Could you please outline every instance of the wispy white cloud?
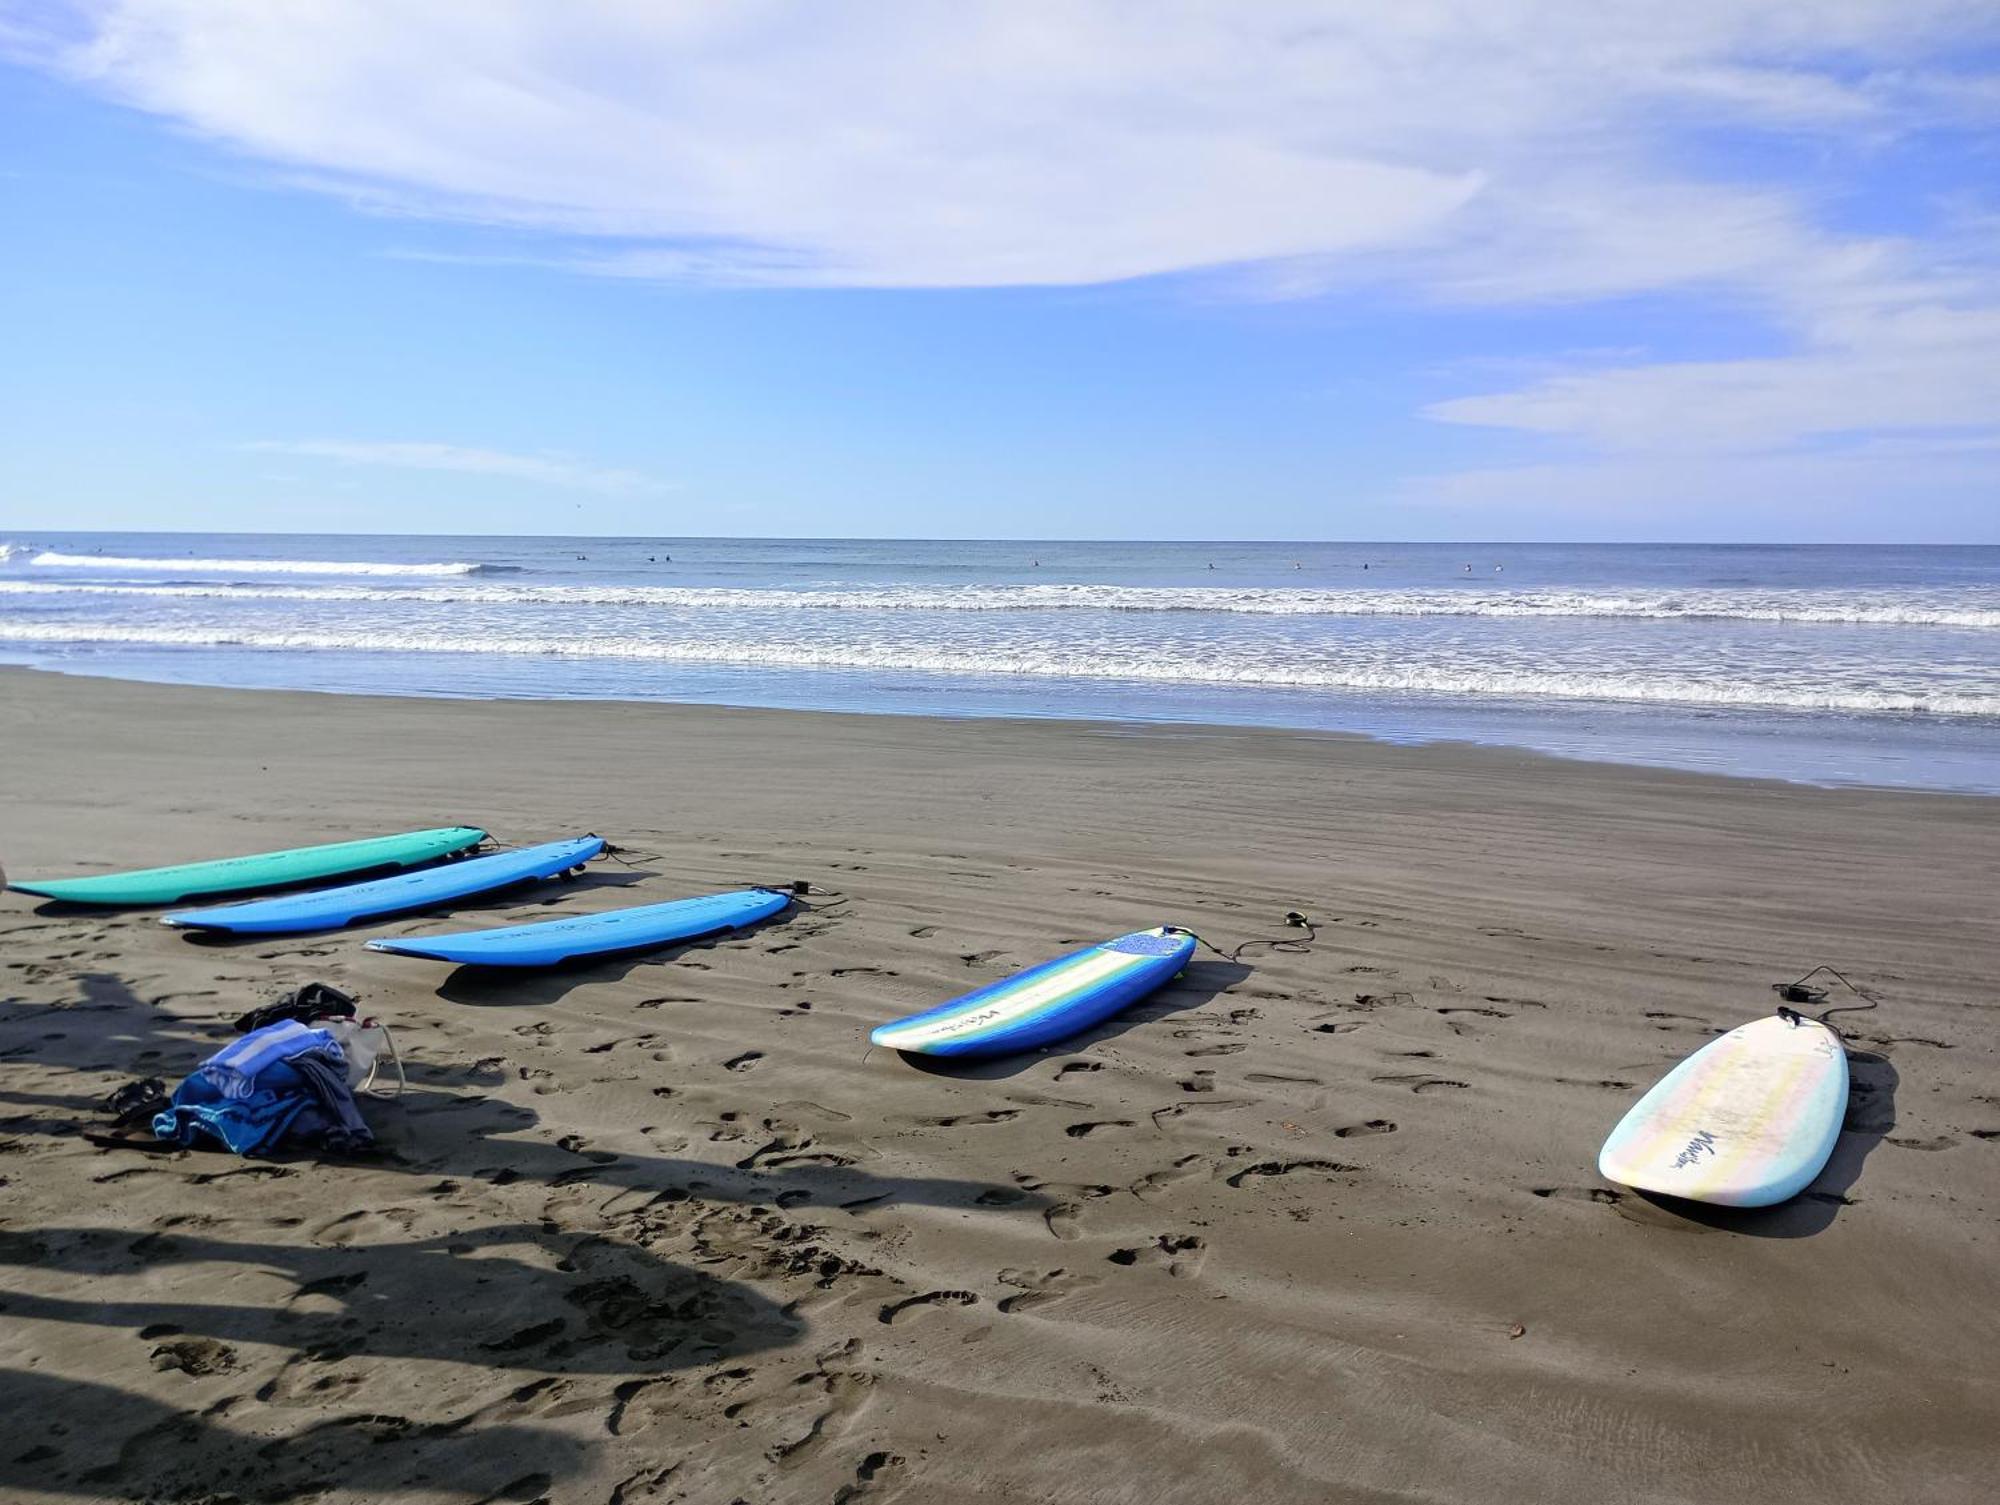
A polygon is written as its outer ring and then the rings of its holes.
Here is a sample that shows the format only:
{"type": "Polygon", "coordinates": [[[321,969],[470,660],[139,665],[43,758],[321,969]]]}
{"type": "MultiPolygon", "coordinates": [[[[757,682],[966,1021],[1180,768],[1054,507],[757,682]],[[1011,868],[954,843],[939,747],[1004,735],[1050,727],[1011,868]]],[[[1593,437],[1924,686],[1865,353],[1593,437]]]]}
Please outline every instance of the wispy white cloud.
{"type": "MultiPolygon", "coordinates": [[[[677,0],[675,4],[552,7],[529,0],[55,0],[0,29],[0,48],[222,144],[299,188],[342,195],[369,212],[529,231],[495,247],[495,257],[607,276],[721,285],[928,288],[1088,284],[1222,271],[1234,289],[1283,298],[1365,286],[1433,305],[1553,305],[1678,290],[1716,299],[1767,334],[1773,355],[1676,363],[1590,359],[1434,405],[1436,420],[1533,436],[1590,488],[1605,457],[1686,454],[1749,457],[1880,435],[1942,436],[2000,429],[2000,275],[1989,249],[1840,234],[1782,164],[1794,156],[1706,150],[1732,130],[1859,156],[1918,133],[1990,131],[2000,120],[2000,77],[1978,63],[2000,39],[2000,7],[1945,0],[1603,4],[1580,0],[1411,0],[1398,4],[1217,0],[677,0]]],[[[354,446],[402,458],[333,454],[329,458],[466,470],[604,489],[634,481],[558,459],[422,446],[354,446]]],[[[1465,495],[1506,489],[1483,470],[1465,495]]]]}
{"type": "MultiPolygon", "coordinates": [[[[1789,348],[1780,354],[1723,360],[1631,361],[1545,373],[1521,386],[1443,400],[1426,411],[1440,421],[1542,436],[1560,457],[1647,456],[1678,462],[1691,455],[1771,456],[1789,453],[1864,470],[1895,439],[1904,458],[1920,453],[1945,458],[1987,452],[2000,437],[2000,262],[1969,260],[1950,247],[1902,240],[1843,240],[1794,224],[1773,234],[1771,266],[1736,285],[1789,348]]],[[[1516,478],[1531,488],[1546,482],[1538,472],[1520,472],[1516,478]]],[[[1896,489],[1907,493],[1919,472],[1906,468],[1896,489]]],[[[1487,474],[1479,486],[1505,491],[1501,475],[1487,474]]]]}
{"type": "MultiPolygon", "coordinates": [[[[1633,183],[1660,182],[1661,148],[1679,125],[1755,122],[1800,131],[1886,131],[1968,107],[1980,97],[1949,63],[1971,29],[2000,33],[2000,15],[1947,0],[1851,0],[1787,7],[1700,0],[1669,6],[1609,6],[1551,0],[1418,0],[1394,6],[1308,0],[893,0],[831,8],[810,0],[680,0],[669,6],[548,7],[531,0],[349,0],[333,5],[244,0],[73,0],[31,53],[68,76],[380,210],[553,230],[611,243],[575,255],[576,266],[620,275],[763,284],[925,287],[1091,283],[1213,267],[1445,247],[1467,234],[1533,250],[1514,220],[1633,257],[1624,281],[1654,286],[1728,270],[1776,208],[1666,181],[1655,213],[1632,225],[1633,183]]],[[[1494,290],[1505,291],[1522,268],[1492,267],[1494,290]]]]}
{"type": "Polygon", "coordinates": [[[347,465],[464,473],[609,494],[625,494],[668,489],[666,483],[636,471],[593,466],[559,454],[526,454],[432,442],[366,442],[330,440],[254,441],[241,447],[254,452],[287,454],[334,461],[347,465]]]}

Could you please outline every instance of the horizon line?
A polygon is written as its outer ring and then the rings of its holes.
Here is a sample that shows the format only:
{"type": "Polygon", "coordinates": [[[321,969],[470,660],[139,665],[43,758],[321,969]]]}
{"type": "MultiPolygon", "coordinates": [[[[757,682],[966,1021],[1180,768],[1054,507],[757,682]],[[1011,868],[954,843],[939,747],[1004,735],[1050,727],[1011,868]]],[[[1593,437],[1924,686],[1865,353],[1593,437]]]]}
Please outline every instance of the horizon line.
{"type": "MultiPolygon", "coordinates": [[[[1110,545],[1165,544],[1186,545],[1518,547],[1799,548],[2000,548],[2000,540],[1925,540],[1859,539],[1848,540],[1531,538],[1493,539],[1202,537],[1071,537],[960,535],[952,536],[837,534],[684,534],[378,531],[350,530],[216,530],[153,528],[86,528],[64,530],[63,537],[349,538],[467,540],[590,540],[602,542],[707,543],[711,542],[1110,545]]],[[[0,545],[19,540],[18,535],[47,538],[57,536],[49,530],[18,529],[14,540],[0,530],[0,545]]]]}

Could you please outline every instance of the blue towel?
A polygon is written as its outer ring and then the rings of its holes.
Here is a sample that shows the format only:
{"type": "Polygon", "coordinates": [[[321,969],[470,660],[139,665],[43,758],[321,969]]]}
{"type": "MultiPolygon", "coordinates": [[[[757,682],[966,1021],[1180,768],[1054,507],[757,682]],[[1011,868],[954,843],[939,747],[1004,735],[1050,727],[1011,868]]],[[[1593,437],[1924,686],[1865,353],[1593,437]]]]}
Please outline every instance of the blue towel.
{"type": "Polygon", "coordinates": [[[345,1059],[337,1042],[325,1030],[311,1030],[291,1020],[253,1032],[203,1063],[175,1089],[168,1108],[153,1117],[155,1135],[192,1147],[212,1139],[240,1156],[269,1152],[287,1140],[344,1153],[364,1149],[373,1144],[373,1135],[361,1117],[346,1078],[345,1059]]]}
{"type": "Polygon", "coordinates": [[[306,1051],[327,1051],[340,1061],[344,1058],[337,1040],[325,1029],[311,1029],[295,1020],[285,1020],[248,1033],[202,1063],[196,1071],[228,1098],[247,1098],[256,1093],[258,1078],[270,1066],[306,1051]]]}

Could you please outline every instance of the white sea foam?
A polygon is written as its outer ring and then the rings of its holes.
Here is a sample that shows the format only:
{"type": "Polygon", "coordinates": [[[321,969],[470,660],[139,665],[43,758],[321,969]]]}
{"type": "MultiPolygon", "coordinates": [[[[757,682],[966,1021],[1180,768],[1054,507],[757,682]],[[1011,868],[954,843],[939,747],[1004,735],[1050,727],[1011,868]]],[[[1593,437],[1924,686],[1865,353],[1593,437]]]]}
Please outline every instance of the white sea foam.
{"type": "Polygon", "coordinates": [[[387,563],[370,561],[166,558],[68,554],[46,549],[29,561],[33,567],[189,574],[348,576],[460,576],[478,574],[490,567],[464,562],[430,563],[387,563]]]}
{"type": "Polygon", "coordinates": [[[1465,697],[1749,707],[1783,710],[2000,717],[2000,693],[1942,693],[1915,687],[1881,687],[1822,678],[1813,684],[1759,682],[1738,674],[1710,678],[1648,671],[1609,673],[1363,659],[1286,663],[1244,654],[1137,652],[1074,647],[983,645],[967,648],[898,642],[862,643],[565,637],[458,636],[414,631],[344,631],[0,621],[0,642],[242,648],[285,651],[411,652],[563,659],[610,659],[803,669],[844,669],[980,676],[986,675],[1416,693],[1465,697]]]}
{"type": "MultiPolygon", "coordinates": [[[[424,587],[300,586],[206,582],[161,584],[41,582],[0,580],[0,594],[82,594],[259,601],[410,603],[499,607],[647,607],[672,610],[916,612],[1178,612],[1293,617],[1353,617],[1588,618],[2000,629],[2000,600],[1991,593],[1936,589],[1901,593],[1793,590],[1583,591],[1379,591],[1080,585],[743,589],[726,587],[477,585],[424,587]]],[[[196,573],[241,572],[467,574],[487,567],[466,564],[346,566],[330,562],[162,561],[147,566],[196,573]]],[[[75,563],[129,568],[134,562],[75,556],[75,563]]]]}

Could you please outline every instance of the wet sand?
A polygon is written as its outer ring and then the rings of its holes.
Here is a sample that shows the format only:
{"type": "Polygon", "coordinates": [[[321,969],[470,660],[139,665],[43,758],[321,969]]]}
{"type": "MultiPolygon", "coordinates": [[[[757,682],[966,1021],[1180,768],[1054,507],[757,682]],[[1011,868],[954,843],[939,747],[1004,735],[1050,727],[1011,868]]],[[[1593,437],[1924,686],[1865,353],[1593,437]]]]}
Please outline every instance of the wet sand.
{"type": "Polygon", "coordinates": [[[202,945],[135,913],[70,912],[13,894],[0,903],[0,1487],[6,1500],[661,1501],[1977,1501],[1992,1492],[2000,1211],[2000,801],[1731,781],[1486,750],[1259,731],[884,718],[647,705],[412,701],[146,686],[0,671],[1,860],[16,876],[94,872],[465,821],[522,844],[595,829],[629,850],[583,878],[458,911],[478,926],[800,877],[837,892],[738,939],[498,983],[360,949],[363,938],[446,926],[412,919],[330,935],[202,945]],[[1827,962],[1883,995],[1878,1012],[1845,1015],[1857,1087],[1834,1162],[1802,1199],[1762,1214],[1664,1206],[1596,1180],[1597,1145],[1641,1089],[1708,1036],[1771,1010],[1769,984],[1827,962]],[[134,1076],[177,1078],[226,1040],[236,1013],[318,977],[391,1022],[411,1069],[401,1103],[367,1105],[387,1153],[361,1164],[100,1148],[98,1099],[134,1076]],[[1079,944],[1170,921],[1222,943],[1278,934],[1290,908],[1321,922],[1311,950],[1204,959],[1155,999],[1070,1045],[980,1069],[926,1070],[866,1044],[867,1029],[1079,944]]]}

